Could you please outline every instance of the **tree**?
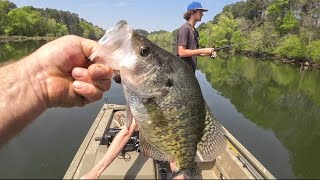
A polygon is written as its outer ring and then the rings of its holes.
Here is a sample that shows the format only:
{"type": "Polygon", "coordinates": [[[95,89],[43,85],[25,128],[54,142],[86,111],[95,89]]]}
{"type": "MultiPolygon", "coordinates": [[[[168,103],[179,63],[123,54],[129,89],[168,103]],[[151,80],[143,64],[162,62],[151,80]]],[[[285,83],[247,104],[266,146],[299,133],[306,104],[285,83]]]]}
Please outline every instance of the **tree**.
{"type": "Polygon", "coordinates": [[[289,11],[284,17],[281,25],[280,26],[280,31],[282,34],[286,34],[292,32],[290,33],[294,32],[297,32],[299,23],[297,19],[295,17],[292,11],[289,11]]]}
{"type": "Polygon", "coordinates": [[[309,46],[308,47],[309,50],[308,53],[311,59],[320,63],[320,40],[315,41],[311,42],[309,46]]]}
{"type": "Polygon", "coordinates": [[[137,33],[147,37],[150,33],[148,31],[140,29],[136,29],[133,31],[137,32],[137,33]]]}
{"type": "Polygon", "coordinates": [[[219,16],[218,23],[216,24],[209,24],[208,22],[208,28],[206,31],[202,31],[200,35],[203,37],[206,37],[206,39],[201,41],[202,44],[205,45],[213,47],[229,45],[233,44],[242,43],[244,40],[241,31],[239,30],[237,21],[233,18],[233,16],[230,12],[226,12],[219,16]]]}
{"type": "Polygon", "coordinates": [[[101,28],[97,26],[92,27],[94,28],[94,31],[96,38],[95,40],[97,40],[101,38],[102,38],[105,33],[105,32],[106,31],[101,28]]]}
{"type": "Polygon", "coordinates": [[[53,19],[48,19],[47,22],[47,26],[46,24],[47,29],[47,33],[46,36],[53,37],[59,37],[65,35],[69,34],[68,33],[68,30],[66,25],[61,23],[57,23],[55,19],[51,18],[53,19]]]}
{"type": "Polygon", "coordinates": [[[174,51],[174,48],[172,44],[170,43],[173,41],[173,37],[171,33],[170,32],[161,30],[162,31],[156,31],[149,34],[147,38],[162,48],[166,49],[167,51],[172,52],[174,51]]]}
{"type": "Polygon", "coordinates": [[[45,24],[45,20],[44,20],[39,12],[33,10],[33,8],[29,6],[27,6],[22,8],[17,8],[10,11],[7,16],[9,21],[8,22],[7,26],[5,28],[5,33],[9,35],[18,35],[29,36],[33,36],[37,35],[38,36],[42,36],[46,34],[44,26],[45,24]]]}
{"type": "MultiPolygon", "coordinates": [[[[47,9],[41,9],[37,8],[39,9],[35,9],[39,12],[45,17],[49,19],[53,18],[54,20],[55,18],[56,22],[61,23],[66,25],[68,29],[68,33],[81,36],[83,32],[81,31],[83,30],[80,25],[80,19],[78,15],[74,13],[72,13],[68,11],[64,11],[53,9],[45,8],[47,9]]],[[[82,19],[81,19],[81,20],[85,21],[82,19]]]]}
{"type": "Polygon", "coordinates": [[[276,46],[277,46],[277,42],[279,38],[279,35],[272,23],[268,22],[265,22],[262,26],[255,29],[256,30],[251,31],[248,37],[248,43],[246,49],[252,52],[258,52],[269,53],[273,52],[276,46]]]}
{"type": "Polygon", "coordinates": [[[297,35],[293,35],[289,34],[290,35],[285,36],[281,39],[280,43],[275,52],[279,55],[283,57],[291,58],[296,59],[302,59],[306,57],[306,51],[307,53],[306,45],[297,35]]]}
{"type": "Polygon", "coordinates": [[[4,34],[4,28],[6,25],[8,20],[7,19],[7,13],[11,10],[16,8],[16,5],[14,3],[10,2],[7,0],[0,0],[0,35],[4,34]]]}
{"type": "Polygon", "coordinates": [[[82,27],[82,33],[83,31],[82,35],[83,37],[91,39],[96,39],[95,33],[94,29],[92,25],[85,21],[82,21],[81,19],[80,24],[81,29],[82,27]]]}

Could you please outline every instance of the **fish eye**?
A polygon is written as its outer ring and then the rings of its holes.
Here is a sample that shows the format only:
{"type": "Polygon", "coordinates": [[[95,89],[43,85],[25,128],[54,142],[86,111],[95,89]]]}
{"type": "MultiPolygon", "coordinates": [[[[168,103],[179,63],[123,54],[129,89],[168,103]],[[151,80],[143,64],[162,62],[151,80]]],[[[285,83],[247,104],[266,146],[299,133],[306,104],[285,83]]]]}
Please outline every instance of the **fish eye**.
{"type": "Polygon", "coordinates": [[[144,57],[148,56],[150,53],[151,52],[150,47],[146,46],[147,45],[143,45],[139,47],[140,55],[144,57]]]}

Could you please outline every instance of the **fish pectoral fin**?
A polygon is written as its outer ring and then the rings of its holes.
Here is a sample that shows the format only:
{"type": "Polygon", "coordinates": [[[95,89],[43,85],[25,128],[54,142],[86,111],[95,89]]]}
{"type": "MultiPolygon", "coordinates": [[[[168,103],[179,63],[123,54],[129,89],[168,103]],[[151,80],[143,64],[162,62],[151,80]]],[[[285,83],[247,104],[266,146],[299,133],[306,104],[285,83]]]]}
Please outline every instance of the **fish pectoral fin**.
{"type": "Polygon", "coordinates": [[[167,95],[170,89],[170,87],[165,87],[167,86],[161,87],[156,87],[144,89],[141,84],[137,83],[130,79],[126,78],[121,78],[122,83],[134,94],[140,98],[146,99],[149,98],[159,98],[164,96],[167,95]]]}
{"type": "Polygon", "coordinates": [[[149,91],[134,91],[134,95],[135,94],[139,97],[143,99],[154,98],[160,98],[164,96],[169,93],[169,88],[165,87],[157,89],[153,89],[149,91]]]}
{"type": "Polygon", "coordinates": [[[143,136],[143,135],[140,130],[139,135],[139,145],[140,153],[144,155],[152,158],[156,160],[163,161],[169,161],[169,157],[162,152],[154,146],[147,142],[146,141],[143,136]]]}
{"type": "Polygon", "coordinates": [[[225,137],[225,131],[220,123],[214,119],[213,115],[210,112],[209,108],[206,107],[206,127],[205,127],[203,136],[197,145],[197,151],[196,156],[195,158],[197,162],[206,162],[213,161],[226,150],[227,141],[225,137]]]}

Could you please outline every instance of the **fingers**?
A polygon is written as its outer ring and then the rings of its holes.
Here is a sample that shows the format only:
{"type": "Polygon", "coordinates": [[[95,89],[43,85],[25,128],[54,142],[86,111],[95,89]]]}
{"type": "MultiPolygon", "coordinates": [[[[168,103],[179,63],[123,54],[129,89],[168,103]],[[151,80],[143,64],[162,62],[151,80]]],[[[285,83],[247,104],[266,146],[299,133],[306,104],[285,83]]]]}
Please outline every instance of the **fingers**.
{"type": "MultiPolygon", "coordinates": [[[[176,161],[170,161],[170,167],[172,172],[178,171],[177,170],[177,166],[176,161]]],[[[175,179],[185,179],[184,175],[183,174],[179,174],[181,175],[178,175],[172,178],[175,179]]]]}
{"type": "Polygon", "coordinates": [[[88,69],[77,67],[73,69],[72,74],[72,75],[74,78],[76,80],[84,82],[91,84],[95,86],[103,91],[106,91],[110,89],[111,83],[111,79],[113,75],[113,70],[110,69],[105,66],[96,64],[92,64],[88,69]]]}
{"type": "Polygon", "coordinates": [[[215,51],[212,51],[212,53],[210,57],[212,58],[216,58],[217,55],[215,51]]]}
{"type": "Polygon", "coordinates": [[[80,44],[82,51],[85,56],[85,57],[89,57],[99,45],[97,42],[89,39],[83,38],[81,38],[80,43],[80,44]]]}
{"type": "Polygon", "coordinates": [[[92,65],[88,67],[88,71],[90,78],[98,80],[112,79],[114,71],[114,70],[104,65],[100,64],[92,64],[92,65]]]}
{"type": "Polygon", "coordinates": [[[176,169],[176,162],[174,161],[170,161],[169,165],[170,164],[171,171],[175,171],[176,169]]]}
{"type": "Polygon", "coordinates": [[[77,67],[72,70],[72,75],[75,80],[73,83],[73,89],[80,95],[84,97],[82,104],[83,105],[96,101],[102,98],[103,94],[103,92],[109,90],[111,85],[111,80],[114,71],[106,66],[99,64],[92,64],[88,69],[77,67]]]}
{"type": "Polygon", "coordinates": [[[103,91],[95,86],[91,84],[85,82],[79,81],[74,81],[73,84],[73,88],[77,93],[85,98],[84,100],[83,98],[82,106],[83,106],[89,103],[94,102],[102,98],[103,96],[103,91]]]}

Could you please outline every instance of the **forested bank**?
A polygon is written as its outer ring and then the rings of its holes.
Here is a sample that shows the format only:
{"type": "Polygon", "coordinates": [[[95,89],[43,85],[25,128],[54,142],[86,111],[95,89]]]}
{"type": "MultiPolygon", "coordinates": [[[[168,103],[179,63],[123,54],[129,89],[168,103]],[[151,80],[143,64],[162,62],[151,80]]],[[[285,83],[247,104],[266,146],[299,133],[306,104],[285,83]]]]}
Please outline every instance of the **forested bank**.
{"type": "MultiPolygon", "coordinates": [[[[320,0],[246,0],[225,6],[222,12],[218,14],[209,22],[200,24],[197,28],[200,34],[200,45],[204,47],[219,47],[229,45],[236,45],[231,48],[233,52],[270,58],[274,57],[280,59],[284,62],[295,63],[303,65],[319,67],[320,61],[320,0]]],[[[171,32],[171,37],[167,37],[169,32],[162,32],[149,35],[149,38],[160,45],[169,44],[173,48],[174,41],[177,31],[171,32]]]]}
{"type": "MultiPolygon", "coordinates": [[[[200,24],[197,28],[200,34],[200,45],[203,47],[218,47],[232,45],[231,52],[240,53],[262,57],[278,59],[284,62],[297,64],[303,66],[320,67],[320,0],[246,0],[225,6],[221,12],[212,18],[209,22],[200,24]]],[[[7,0],[0,0],[0,39],[8,39],[21,36],[30,37],[59,37],[68,34],[72,34],[96,40],[102,37],[104,33],[103,29],[81,18],[74,13],[53,9],[44,9],[28,6],[17,8],[15,4],[7,0]]],[[[150,33],[144,30],[139,29],[138,31],[160,46],[172,52],[174,51],[177,29],[171,32],[162,30],[150,33]]]]}
{"type": "Polygon", "coordinates": [[[44,9],[39,8],[35,8],[31,6],[27,6],[19,8],[13,3],[7,0],[0,0],[0,35],[2,40],[6,39],[8,40],[12,39],[19,40],[18,36],[25,37],[59,37],[64,35],[71,34],[97,40],[103,35],[105,31],[101,28],[79,17],[77,14],[66,11],[59,10],[46,8],[44,9]]]}

